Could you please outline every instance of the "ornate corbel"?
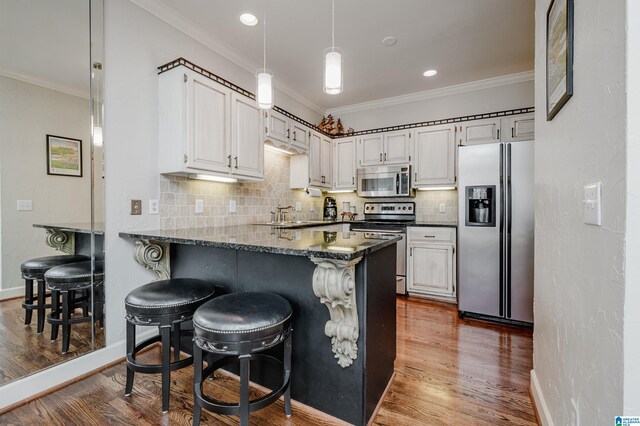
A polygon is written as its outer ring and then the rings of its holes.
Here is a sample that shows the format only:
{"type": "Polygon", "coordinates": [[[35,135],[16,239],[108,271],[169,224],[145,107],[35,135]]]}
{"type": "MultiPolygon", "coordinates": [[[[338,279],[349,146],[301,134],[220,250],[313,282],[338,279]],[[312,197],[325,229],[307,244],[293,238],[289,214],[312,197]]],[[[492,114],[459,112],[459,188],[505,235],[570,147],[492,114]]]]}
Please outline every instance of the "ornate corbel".
{"type": "Polygon", "coordinates": [[[168,279],[171,277],[169,256],[169,244],[145,240],[136,240],[135,242],[134,257],[136,261],[147,269],[149,269],[156,273],[161,280],[168,279]]]}
{"type": "Polygon", "coordinates": [[[45,241],[47,245],[57,250],[67,254],[71,255],[75,254],[75,232],[63,231],[55,229],[46,228],[46,232],[45,241]]]}
{"type": "Polygon", "coordinates": [[[338,364],[344,368],[350,366],[357,357],[357,342],[359,335],[359,327],[355,288],[355,265],[362,259],[361,257],[348,261],[312,257],[309,259],[317,265],[313,275],[313,290],[315,295],[320,298],[321,303],[325,304],[329,311],[330,319],[325,325],[325,334],[331,338],[332,350],[338,360],[338,364]]]}

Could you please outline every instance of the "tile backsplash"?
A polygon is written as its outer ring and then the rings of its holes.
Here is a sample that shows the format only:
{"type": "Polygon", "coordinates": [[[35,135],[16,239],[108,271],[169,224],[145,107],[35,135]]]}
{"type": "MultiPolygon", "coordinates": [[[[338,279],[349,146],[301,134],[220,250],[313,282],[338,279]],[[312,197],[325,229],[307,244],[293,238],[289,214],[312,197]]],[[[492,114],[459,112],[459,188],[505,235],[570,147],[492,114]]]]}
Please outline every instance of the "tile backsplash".
{"type": "MultiPolygon", "coordinates": [[[[302,191],[289,189],[289,156],[265,149],[265,175],[263,181],[231,184],[189,179],[185,177],[165,175],[160,175],[160,220],[162,229],[186,228],[193,227],[239,225],[268,222],[272,217],[271,212],[278,206],[295,206],[298,201],[303,206],[301,211],[291,213],[289,217],[298,220],[322,220],[323,197],[309,197],[302,191]],[[204,200],[204,213],[195,213],[195,199],[204,200]],[[236,213],[229,213],[229,205],[232,200],[236,202],[236,213]]],[[[418,191],[417,196],[410,200],[416,202],[417,221],[440,222],[455,222],[457,218],[457,191],[418,191]],[[440,203],[445,203],[445,213],[439,213],[440,203]]],[[[356,206],[358,215],[356,219],[363,219],[363,206],[365,202],[375,200],[359,198],[353,193],[341,193],[337,194],[326,194],[337,199],[338,212],[342,212],[342,203],[347,201],[356,206]]],[[[394,199],[380,199],[377,201],[390,201],[394,199]]],[[[408,201],[405,197],[396,201],[408,201]]]]}

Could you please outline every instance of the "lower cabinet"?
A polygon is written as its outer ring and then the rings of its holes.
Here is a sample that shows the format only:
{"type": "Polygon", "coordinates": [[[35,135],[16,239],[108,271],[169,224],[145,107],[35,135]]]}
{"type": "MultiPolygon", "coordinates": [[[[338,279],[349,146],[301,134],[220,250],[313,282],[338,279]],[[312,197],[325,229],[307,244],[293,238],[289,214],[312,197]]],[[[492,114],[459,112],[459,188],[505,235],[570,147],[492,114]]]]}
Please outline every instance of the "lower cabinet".
{"type": "Polygon", "coordinates": [[[407,234],[409,255],[407,269],[407,290],[410,295],[415,295],[453,302],[456,302],[456,269],[455,252],[456,232],[455,228],[409,227],[407,234]]]}

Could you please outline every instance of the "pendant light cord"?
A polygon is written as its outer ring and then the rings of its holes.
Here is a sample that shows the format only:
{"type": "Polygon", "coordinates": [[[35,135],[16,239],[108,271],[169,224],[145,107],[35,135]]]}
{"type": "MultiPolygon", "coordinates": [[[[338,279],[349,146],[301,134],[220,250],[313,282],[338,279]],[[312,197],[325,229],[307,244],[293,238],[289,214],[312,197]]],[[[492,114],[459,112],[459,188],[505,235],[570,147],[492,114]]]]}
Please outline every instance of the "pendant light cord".
{"type": "Polygon", "coordinates": [[[335,0],[332,0],[332,49],[335,49],[335,0]]]}
{"type": "Polygon", "coordinates": [[[266,1],[262,4],[264,4],[263,15],[263,69],[266,69],[266,1]]]}

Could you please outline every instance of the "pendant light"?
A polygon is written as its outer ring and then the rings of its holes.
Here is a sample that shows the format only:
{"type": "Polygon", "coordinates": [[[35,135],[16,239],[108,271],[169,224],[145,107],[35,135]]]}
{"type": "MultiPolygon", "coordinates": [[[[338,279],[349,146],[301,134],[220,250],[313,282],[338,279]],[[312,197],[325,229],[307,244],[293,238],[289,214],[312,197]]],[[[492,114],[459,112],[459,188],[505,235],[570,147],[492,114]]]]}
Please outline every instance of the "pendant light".
{"type": "Polygon", "coordinates": [[[337,94],[341,93],[343,89],[342,66],[342,52],[340,48],[335,47],[335,0],[332,0],[332,46],[324,50],[324,92],[328,94],[337,94]]]}
{"type": "Polygon", "coordinates": [[[257,98],[258,108],[266,110],[273,108],[274,90],[274,83],[273,79],[274,77],[272,72],[266,68],[266,5],[265,7],[265,11],[263,15],[263,68],[258,70],[257,75],[257,98]]]}

